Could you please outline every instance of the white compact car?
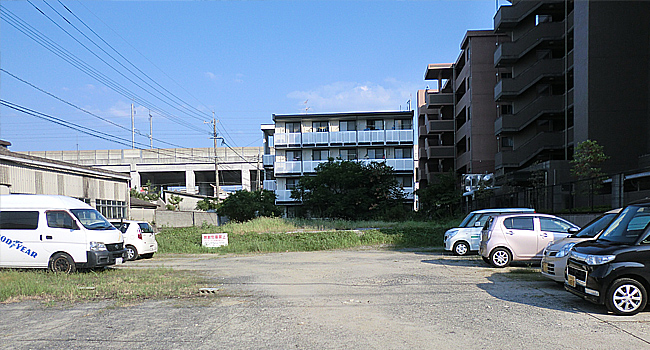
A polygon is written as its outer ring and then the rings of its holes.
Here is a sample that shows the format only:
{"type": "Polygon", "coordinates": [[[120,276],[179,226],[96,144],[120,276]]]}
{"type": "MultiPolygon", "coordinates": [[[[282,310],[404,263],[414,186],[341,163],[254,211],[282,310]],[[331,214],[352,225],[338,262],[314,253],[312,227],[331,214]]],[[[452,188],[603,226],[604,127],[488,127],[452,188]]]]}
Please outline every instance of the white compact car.
{"type": "Polygon", "coordinates": [[[124,247],[126,250],[126,259],[131,261],[140,258],[151,258],[157,250],[158,246],[153,228],[149,223],[142,221],[126,221],[110,222],[124,234],[124,247]]]}
{"type": "Polygon", "coordinates": [[[495,209],[484,209],[470,212],[463,220],[458,227],[447,230],[444,235],[444,244],[445,250],[450,251],[459,256],[465,255],[473,251],[478,251],[479,247],[481,230],[487,219],[491,216],[508,213],[534,213],[535,209],[523,208],[499,208],[495,209]]]}
{"type": "Polygon", "coordinates": [[[507,214],[492,217],[487,221],[481,233],[481,240],[479,252],[483,259],[492,266],[500,268],[508,266],[513,261],[520,261],[541,260],[543,251],[549,242],[564,238],[571,234],[578,232],[579,227],[561,218],[546,214],[507,214]]]}

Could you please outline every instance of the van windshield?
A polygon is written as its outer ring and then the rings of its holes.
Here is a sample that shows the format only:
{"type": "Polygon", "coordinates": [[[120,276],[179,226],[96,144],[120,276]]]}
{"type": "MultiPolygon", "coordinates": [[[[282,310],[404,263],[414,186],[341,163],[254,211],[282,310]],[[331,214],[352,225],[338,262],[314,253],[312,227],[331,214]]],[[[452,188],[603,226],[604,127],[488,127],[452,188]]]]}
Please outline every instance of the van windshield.
{"type": "Polygon", "coordinates": [[[471,219],[477,216],[477,214],[472,212],[473,213],[468,214],[459,225],[459,227],[463,228],[468,226],[469,221],[473,220],[471,219]]]}
{"type": "Polygon", "coordinates": [[[97,210],[93,209],[72,209],[70,210],[73,214],[81,223],[86,229],[93,230],[113,230],[117,229],[101,215],[97,210]]]}

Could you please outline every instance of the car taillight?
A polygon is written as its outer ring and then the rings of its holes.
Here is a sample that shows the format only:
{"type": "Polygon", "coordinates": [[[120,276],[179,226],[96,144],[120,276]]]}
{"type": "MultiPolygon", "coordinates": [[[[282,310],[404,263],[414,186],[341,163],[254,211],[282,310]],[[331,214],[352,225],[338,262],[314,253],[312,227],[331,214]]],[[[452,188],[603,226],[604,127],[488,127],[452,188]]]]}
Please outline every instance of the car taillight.
{"type": "Polygon", "coordinates": [[[138,229],[138,239],[142,240],[143,239],[142,237],[142,233],[140,229],[138,229]]]}

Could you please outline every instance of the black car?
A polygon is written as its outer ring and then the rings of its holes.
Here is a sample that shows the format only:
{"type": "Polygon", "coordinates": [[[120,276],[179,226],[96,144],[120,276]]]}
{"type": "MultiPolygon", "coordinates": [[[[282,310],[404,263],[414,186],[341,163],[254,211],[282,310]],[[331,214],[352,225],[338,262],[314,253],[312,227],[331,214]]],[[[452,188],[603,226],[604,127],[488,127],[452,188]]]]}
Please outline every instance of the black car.
{"type": "Polygon", "coordinates": [[[648,292],[650,288],[650,201],[627,206],[619,215],[605,230],[597,240],[584,242],[576,244],[570,252],[565,275],[565,289],[572,293],[592,302],[605,305],[609,311],[619,315],[633,315],[643,310],[647,304],[648,292]]]}

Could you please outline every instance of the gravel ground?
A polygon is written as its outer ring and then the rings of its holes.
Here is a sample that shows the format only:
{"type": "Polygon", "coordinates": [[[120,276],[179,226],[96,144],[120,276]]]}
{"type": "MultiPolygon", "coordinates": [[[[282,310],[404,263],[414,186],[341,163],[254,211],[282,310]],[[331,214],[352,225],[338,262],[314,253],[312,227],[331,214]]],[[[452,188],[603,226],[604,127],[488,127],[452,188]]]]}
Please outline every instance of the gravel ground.
{"type": "Polygon", "coordinates": [[[117,305],[107,301],[58,306],[46,306],[39,302],[25,302],[0,305],[0,349],[245,349],[552,349],[650,349],[650,310],[631,317],[608,315],[604,307],[593,305],[568,293],[559,285],[521,267],[494,269],[489,267],[478,257],[454,257],[439,252],[372,250],[339,251],[287,253],[234,256],[199,255],[189,256],[158,255],[152,259],[128,263],[119,268],[139,268],[162,266],[195,271],[214,281],[217,292],[201,298],[145,301],[131,305],[117,305]]]}

